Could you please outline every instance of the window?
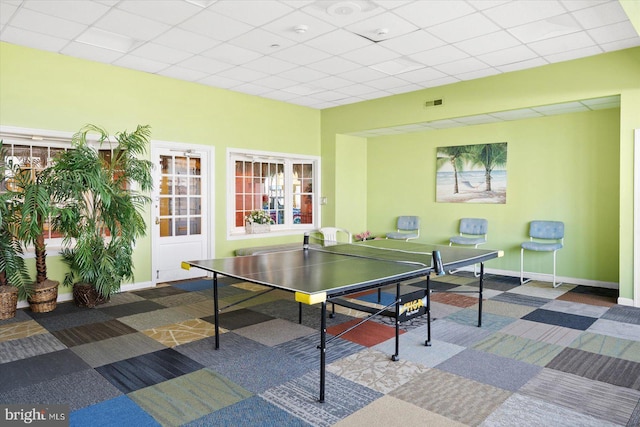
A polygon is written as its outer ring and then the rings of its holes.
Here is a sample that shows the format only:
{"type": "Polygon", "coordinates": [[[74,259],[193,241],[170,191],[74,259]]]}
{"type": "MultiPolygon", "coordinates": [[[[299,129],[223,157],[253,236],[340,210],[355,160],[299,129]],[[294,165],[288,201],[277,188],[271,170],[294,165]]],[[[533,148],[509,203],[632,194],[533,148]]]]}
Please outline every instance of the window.
{"type": "Polygon", "coordinates": [[[201,163],[200,158],[181,155],[160,155],[161,175],[159,193],[159,221],[161,237],[195,235],[202,234],[202,188],[201,163]]]}
{"type": "Polygon", "coordinates": [[[230,178],[231,212],[232,221],[231,233],[244,232],[245,216],[254,210],[265,210],[273,220],[272,231],[301,228],[305,229],[313,228],[318,222],[316,206],[319,192],[319,159],[315,157],[296,157],[282,154],[251,152],[231,152],[229,158],[229,166],[232,171],[230,178]]]}

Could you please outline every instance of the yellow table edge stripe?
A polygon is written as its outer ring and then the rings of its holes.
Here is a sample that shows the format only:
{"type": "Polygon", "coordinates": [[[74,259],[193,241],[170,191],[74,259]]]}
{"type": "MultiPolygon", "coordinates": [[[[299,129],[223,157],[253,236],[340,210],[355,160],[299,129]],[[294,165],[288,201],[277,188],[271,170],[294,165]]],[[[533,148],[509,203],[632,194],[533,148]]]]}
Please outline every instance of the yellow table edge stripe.
{"type": "Polygon", "coordinates": [[[295,301],[309,305],[320,303],[326,301],[327,297],[325,292],[314,294],[306,294],[298,292],[295,292],[295,301]]]}
{"type": "Polygon", "coordinates": [[[190,270],[191,266],[191,265],[186,262],[181,262],[181,268],[186,270],[190,270]]]}

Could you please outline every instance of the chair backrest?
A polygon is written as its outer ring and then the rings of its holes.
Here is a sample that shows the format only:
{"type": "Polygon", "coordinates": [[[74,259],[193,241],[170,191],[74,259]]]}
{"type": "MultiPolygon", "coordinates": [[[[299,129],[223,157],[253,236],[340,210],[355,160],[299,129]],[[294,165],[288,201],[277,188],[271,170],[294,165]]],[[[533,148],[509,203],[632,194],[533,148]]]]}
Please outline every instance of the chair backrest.
{"type": "Polygon", "coordinates": [[[473,235],[486,235],[488,230],[488,220],[481,218],[461,218],[460,221],[459,230],[460,234],[473,235]]]}
{"type": "Polygon", "coordinates": [[[399,216],[397,220],[397,231],[412,231],[420,229],[420,218],[417,216],[399,216]]]}
{"type": "Polygon", "coordinates": [[[535,220],[530,222],[529,233],[530,238],[534,239],[560,240],[564,238],[564,223],[560,221],[535,220]]]}
{"type": "Polygon", "coordinates": [[[334,245],[339,243],[338,236],[339,233],[344,233],[346,240],[345,242],[350,243],[352,242],[352,234],[347,230],[342,228],[332,227],[322,227],[317,231],[322,234],[323,238],[323,246],[327,246],[334,245]]]}

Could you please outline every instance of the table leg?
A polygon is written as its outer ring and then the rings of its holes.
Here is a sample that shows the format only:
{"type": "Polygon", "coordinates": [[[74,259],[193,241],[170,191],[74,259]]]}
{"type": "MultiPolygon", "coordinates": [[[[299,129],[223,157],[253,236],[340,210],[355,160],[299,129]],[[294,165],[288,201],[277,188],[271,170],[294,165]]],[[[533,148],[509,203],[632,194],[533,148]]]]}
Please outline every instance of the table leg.
{"type": "Polygon", "coordinates": [[[320,389],[319,402],[323,403],[325,399],[325,387],[326,351],[326,308],[326,301],[323,301],[321,305],[321,329],[320,352],[320,389]]]}
{"type": "Polygon", "coordinates": [[[482,311],[483,291],[483,287],[484,267],[484,263],[480,263],[479,289],[479,298],[478,319],[478,327],[481,327],[482,319],[482,311]]]}
{"type": "Polygon", "coordinates": [[[219,335],[219,311],[218,288],[218,274],[214,272],[213,277],[214,311],[214,318],[215,326],[214,324],[215,332],[215,350],[219,349],[220,344],[219,335]]]}
{"type": "Polygon", "coordinates": [[[400,283],[396,283],[396,292],[395,315],[395,354],[391,357],[392,361],[399,361],[399,325],[400,305],[401,301],[400,288],[400,283]]]}
{"type": "Polygon", "coordinates": [[[427,339],[425,342],[425,346],[431,346],[431,326],[430,303],[431,296],[430,283],[430,279],[428,274],[426,277],[426,291],[427,305],[426,309],[427,321],[427,339]]]}

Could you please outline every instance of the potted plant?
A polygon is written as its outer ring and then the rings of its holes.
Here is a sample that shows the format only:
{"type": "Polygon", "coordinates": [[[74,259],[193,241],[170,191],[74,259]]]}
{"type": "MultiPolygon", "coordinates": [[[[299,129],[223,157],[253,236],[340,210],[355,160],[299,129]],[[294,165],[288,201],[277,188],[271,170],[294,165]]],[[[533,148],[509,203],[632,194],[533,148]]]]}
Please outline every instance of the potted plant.
{"type": "MultiPolygon", "coordinates": [[[[22,254],[22,246],[16,236],[20,221],[15,204],[12,199],[13,195],[3,190],[0,195],[0,320],[15,317],[18,299],[24,299],[29,295],[30,291],[28,284],[29,279],[22,254]]],[[[6,184],[6,179],[12,176],[11,171],[11,165],[4,164],[5,154],[0,140],[0,162],[3,184],[6,184]]]]}
{"type": "Polygon", "coordinates": [[[149,126],[138,126],[134,132],[120,132],[112,139],[103,128],[93,125],[87,125],[72,137],[72,148],[58,155],[49,171],[49,180],[52,190],[53,199],[57,206],[53,219],[53,227],[63,234],[63,246],[61,254],[69,269],[63,281],[63,285],[73,285],[73,297],[78,306],[92,307],[108,300],[111,295],[119,290],[122,281],[133,278],[133,249],[136,239],[146,234],[146,226],[142,213],[144,207],[151,199],[145,194],[152,189],[151,161],[138,158],[146,153],[150,134],[149,126]],[[97,142],[93,145],[88,139],[89,133],[97,133],[97,142]],[[97,149],[107,146],[105,150],[97,149]]]}
{"type": "Polygon", "coordinates": [[[265,233],[270,231],[270,225],[274,223],[274,222],[270,215],[267,211],[263,210],[252,210],[249,214],[245,216],[245,230],[247,234],[265,233]]]}

